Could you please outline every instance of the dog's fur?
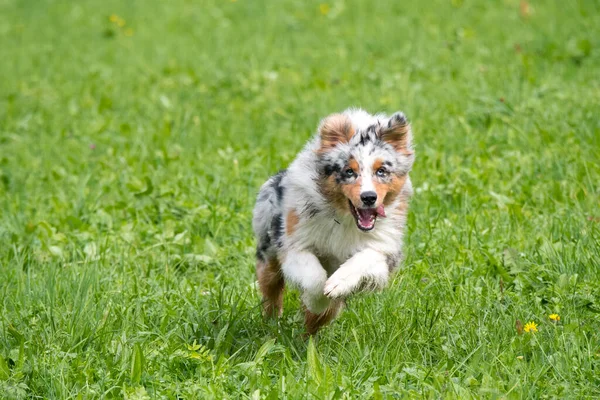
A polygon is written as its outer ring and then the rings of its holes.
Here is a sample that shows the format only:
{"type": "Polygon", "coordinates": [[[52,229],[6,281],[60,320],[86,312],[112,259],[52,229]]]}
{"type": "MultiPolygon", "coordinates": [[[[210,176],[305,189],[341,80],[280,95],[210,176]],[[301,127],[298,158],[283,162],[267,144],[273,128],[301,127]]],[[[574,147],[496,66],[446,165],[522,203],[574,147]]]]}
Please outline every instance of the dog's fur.
{"type": "Polygon", "coordinates": [[[409,175],[414,159],[410,126],[401,111],[389,117],[382,114],[371,115],[361,109],[349,109],[340,114],[330,115],[321,122],[316,135],[298,155],[289,168],[273,176],[261,187],[254,211],[253,226],[257,241],[257,277],[262,294],[264,311],[267,315],[278,316],[282,311],[284,282],[300,288],[305,309],[306,332],[312,334],[335,317],[344,304],[344,299],[353,292],[366,289],[373,290],[383,288],[402,257],[402,245],[409,199],[413,192],[409,175]]]}

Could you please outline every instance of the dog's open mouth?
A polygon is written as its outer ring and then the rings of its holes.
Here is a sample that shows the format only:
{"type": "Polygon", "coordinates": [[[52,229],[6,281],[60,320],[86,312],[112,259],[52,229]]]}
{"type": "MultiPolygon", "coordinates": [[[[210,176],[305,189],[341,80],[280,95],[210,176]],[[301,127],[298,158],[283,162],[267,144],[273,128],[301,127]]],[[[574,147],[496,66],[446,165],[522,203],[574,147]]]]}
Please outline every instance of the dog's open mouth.
{"type": "Polygon", "coordinates": [[[349,205],[351,212],[355,219],[358,228],[363,231],[369,231],[373,229],[375,225],[378,216],[385,217],[385,212],[384,207],[385,206],[381,205],[376,208],[357,208],[349,200],[349,205]]]}

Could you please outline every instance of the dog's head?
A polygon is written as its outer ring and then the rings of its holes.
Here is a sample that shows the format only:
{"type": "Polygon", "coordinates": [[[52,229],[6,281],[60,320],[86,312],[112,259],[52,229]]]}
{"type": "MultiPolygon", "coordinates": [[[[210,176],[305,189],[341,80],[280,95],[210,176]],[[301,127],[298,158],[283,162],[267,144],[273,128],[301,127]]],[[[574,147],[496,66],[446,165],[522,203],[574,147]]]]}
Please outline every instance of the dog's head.
{"type": "Polygon", "coordinates": [[[319,187],[326,199],[341,213],[350,213],[355,219],[358,228],[363,231],[373,230],[378,217],[385,217],[385,207],[391,204],[401,192],[414,160],[414,155],[411,144],[411,131],[409,123],[403,113],[399,112],[386,119],[371,117],[373,124],[361,129],[358,125],[354,124],[351,114],[334,114],[324,119],[319,127],[319,145],[318,149],[319,187]]]}

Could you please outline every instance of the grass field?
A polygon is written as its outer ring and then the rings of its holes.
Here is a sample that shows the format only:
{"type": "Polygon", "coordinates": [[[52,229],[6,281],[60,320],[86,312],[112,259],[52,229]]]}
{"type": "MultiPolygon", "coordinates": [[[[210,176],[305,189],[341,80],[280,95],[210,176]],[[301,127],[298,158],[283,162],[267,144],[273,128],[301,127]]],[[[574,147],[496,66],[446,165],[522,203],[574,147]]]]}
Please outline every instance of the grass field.
{"type": "Polygon", "coordinates": [[[0,399],[47,398],[167,398],[337,399],[341,398],[598,398],[600,393],[600,4],[596,1],[441,1],[421,2],[337,0],[331,2],[309,1],[37,1],[0,0],[0,399]],[[286,294],[284,315],[278,322],[262,320],[254,273],[254,241],[250,225],[255,196],[262,181],[288,164],[314,131],[321,116],[358,105],[372,112],[404,110],[413,122],[417,156],[412,177],[416,190],[411,206],[404,264],[386,292],[354,296],[342,316],[313,340],[305,341],[297,292],[286,294]],[[537,331],[520,329],[529,322],[537,323],[537,331]]]}

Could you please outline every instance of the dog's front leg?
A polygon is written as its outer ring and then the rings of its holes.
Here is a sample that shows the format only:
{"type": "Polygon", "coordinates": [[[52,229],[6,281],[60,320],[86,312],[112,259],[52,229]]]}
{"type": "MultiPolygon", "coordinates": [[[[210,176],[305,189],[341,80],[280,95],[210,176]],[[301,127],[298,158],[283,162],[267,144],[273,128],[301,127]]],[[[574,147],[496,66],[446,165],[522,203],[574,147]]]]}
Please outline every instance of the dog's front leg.
{"type": "Polygon", "coordinates": [[[382,288],[386,285],[388,281],[390,268],[389,268],[386,255],[375,250],[370,249],[366,249],[359,252],[346,261],[326,282],[324,289],[324,294],[331,299],[342,298],[359,289],[367,289],[374,290],[382,288]]]}
{"type": "Polygon", "coordinates": [[[306,251],[290,251],[286,255],[282,263],[282,271],[286,281],[298,287],[302,292],[302,300],[309,311],[315,314],[319,314],[326,310],[330,303],[330,299],[324,295],[324,287],[327,280],[327,273],[315,255],[306,251]]]}

